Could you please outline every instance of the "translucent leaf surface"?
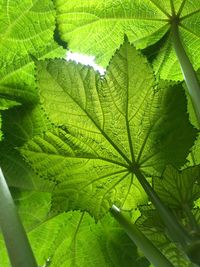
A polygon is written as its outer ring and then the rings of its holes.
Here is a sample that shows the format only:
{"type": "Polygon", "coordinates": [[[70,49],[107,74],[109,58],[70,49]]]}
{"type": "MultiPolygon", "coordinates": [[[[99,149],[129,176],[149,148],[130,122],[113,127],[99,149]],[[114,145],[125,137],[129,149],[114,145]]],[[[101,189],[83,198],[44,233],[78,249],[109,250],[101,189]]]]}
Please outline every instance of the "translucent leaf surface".
{"type": "Polygon", "coordinates": [[[53,2],[49,0],[40,1],[36,0],[33,1],[29,0],[18,1],[12,0],[2,0],[0,3],[0,109],[3,102],[9,101],[9,106],[13,106],[14,103],[35,102],[39,99],[38,98],[35,82],[35,66],[32,57],[39,58],[52,58],[64,56],[64,50],[55,43],[53,39],[55,24],[55,12],[53,2]]]}
{"type": "Polygon", "coordinates": [[[40,173],[41,177],[55,180],[58,184],[54,193],[53,207],[57,210],[65,210],[77,208],[87,210],[97,218],[101,217],[114,202],[123,207],[131,197],[134,203],[133,208],[144,201],[141,196],[145,194],[141,191],[140,199],[134,199],[134,193],[138,190],[134,182],[134,168],[140,168],[144,173],[160,175],[165,165],[171,162],[176,165],[182,164],[195,137],[195,131],[189,123],[186,113],[186,102],[184,93],[179,87],[154,90],[154,78],[152,71],[145,58],[140,55],[133,47],[126,42],[115,55],[108,69],[105,79],[101,79],[92,69],[60,60],[41,62],[38,67],[38,80],[42,104],[52,122],[63,127],[52,130],[34,138],[28,142],[21,151],[24,156],[35,170],[40,173]]]}
{"type": "Polygon", "coordinates": [[[155,191],[156,191],[165,204],[171,206],[169,207],[175,208],[179,210],[184,210],[186,206],[192,207],[194,201],[200,197],[200,188],[199,184],[200,178],[200,166],[192,167],[179,171],[171,166],[167,166],[163,174],[161,179],[155,178],[153,183],[155,191]]]}
{"type": "MultiPolygon", "coordinates": [[[[63,40],[67,41],[71,50],[78,51],[87,54],[95,55],[99,63],[106,67],[116,48],[118,48],[123,41],[124,34],[126,34],[131,42],[137,47],[141,49],[156,43],[164,36],[168,34],[170,29],[170,18],[173,13],[171,3],[173,2],[175,12],[180,15],[181,22],[179,26],[181,38],[193,64],[196,69],[200,67],[200,18],[199,14],[200,10],[199,0],[188,1],[182,0],[142,0],[121,0],[123,1],[101,0],[76,1],[68,0],[56,0],[55,2],[58,14],[58,18],[60,33],[63,40]]],[[[158,71],[162,78],[178,80],[183,78],[173,48],[172,50],[170,36],[158,53],[154,68],[158,71]]]]}
{"type": "Polygon", "coordinates": [[[173,265],[175,267],[194,267],[197,265],[192,264],[188,259],[187,257],[175,243],[172,243],[167,235],[167,231],[162,221],[157,212],[152,206],[153,205],[150,205],[146,206],[140,207],[141,216],[139,218],[136,222],[136,223],[139,228],[152,242],[169,260],[173,265]]]}
{"type": "MultiPolygon", "coordinates": [[[[3,63],[0,69],[0,91],[1,97],[16,100],[23,103],[26,102],[37,102],[38,98],[35,81],[35,65],[31,56],[25,55],[18,55],[15,57],[9,58],[10,54],[8,54],[8,57],[1,59],[3,63]]],[[[51,42],[47,48],[43,48],[35,53],[35,57],[40,58],[50,58],[61,57],[64,53],[63,49],[58,47],[57,43],[51,42]]]]}
{"type": "Polygon", "coordinates": [[[1,38],[0,45],[1,57],[10,56],[10,58],[20,54],[20,55],[33,54],[39,49],[44,48],[51,40],[53,36],[54,27],[55,21],[55,12],[52,1],[46,0],[41,1],[37,0],[32,1],[30,0],[2,0],[0,4],[0,19],[1,23],[0,34],[1,38]]]}
{"type": "Polygon", "coordinates": [[[7,180],[8,186],[14,187],[25,190],[30,190],[51,191],[52,186],[52,182],[45,183],[45,181],[38,177],[23,159],[16,147],[21,145],[28,140],[34,136],[42,133],[52,128],[52,126],[48,119],[45,115],[40,105],[33,106],[29,104],[30,105],[23,105],[19,107],[13,108],[8,111],[4,112],[3,117],[4,124],[3,125],[4,138],[0,146],[0,157],[1,167],[7,180]]]}
{"type": "MultiPolygon", "coordinates": [[[[88,214],[77,212],[70,212],[68,213],[57,216],[48,220],[48,218],[39,224],[35,224],[33,228],[29,228],[28,234],[31,245],[38,262],[39,266],[44,266],[48,263],[50,267],[87,267],[87,266],[91,267],[95,266],[100,267],[104,266],[109,267],[148,267],[149,263],[143,258],[138,255],[137,249],[117,223],[109,216],[97,224],[94,221],[88,214]]],[[[32,226],[39,218],[42,218],[44,214],[38,212],[33,216],[29,216],[34,204],[34,198],[38,193],[27,194],[27,199],[25,199],[25,195],[23,192],[24,201],[22,200],[22,206],[19,210],[21,217],[25,220],[26,224],[31,222],[32,226]],[[29,198],[31,199],[29,210],[27,205],[29,198]]],[[[10,267],[6,253],[1,239],[0,248],[1,246],[1,252],[0,265],[6,267],[10,267]]],[[[40,212],[48,211],[48,198],[45,199],[43,194],[43,200],[39,199],[35,202],[36,208],[39,203],[44,206],[39,208],[40,212]]]]}

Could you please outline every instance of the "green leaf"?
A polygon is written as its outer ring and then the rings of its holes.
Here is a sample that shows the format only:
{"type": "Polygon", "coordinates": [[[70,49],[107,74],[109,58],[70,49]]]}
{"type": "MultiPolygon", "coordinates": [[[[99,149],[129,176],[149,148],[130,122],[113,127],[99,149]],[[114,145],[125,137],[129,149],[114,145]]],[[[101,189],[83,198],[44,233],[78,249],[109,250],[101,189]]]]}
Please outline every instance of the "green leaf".
{"type": "Polygon", "coordinates": [[[152,71],[145,58],[138,53],[130,44],[125,43],[115,55],[103,80],[91,69],[61,60],[41,62],[38,67],[38,82],[40,90],[41,102],[52,123],[63,126],[31,139],[21,150],[21,153],[41,176],[48,179],[54,179],[58,184],[54,193],[53,207],[57,210],[80,209],[86,210],[99,219],[110,207],[114,203],[121,207],[129,206],[128,202],[132,199],[133,209],[137,206],[138,200],[133,198],[137,186],[141,192],[139,203],[144,202],[144,192],[135,183],[134,168],[139,168],[148,175],[160,175],[164,169],[165,165],[172,163],[178,166],[182,165],[196,135],[196,130],[189,124],[186,112],[186,99],[181,87],[170,87],[158,90],[154,90],[155,83],[152,71]]]}
{"type": "Polygon", "coordinates": [[[17,188],[11,188],[11,193],[17,207],[17,208],[20,218],[22,218],[24,229],[28,232],[32,231],[34,229],[42,224],[46,221],[50,219],[51,197],[51,193],[47,192],[27,191],[21,190],[17,188]]]}
{"type": "Polygon", "coordinates": [[[0,19],[1,23],[0,34],[1,38],[0,43],[0,93],[1,97],[19,102],[34,102],[38,100],[35,82],[35,66],[31,56],[38,58],[53,58],[63,56],[64,52],[63,48],[59,47],[57,43],[54,42],[53,38],[55,26],[55,12],[53,2],[49,0],[40,1],[36,0],[33,1],[29,0],[18,1],[12,0],[2,0],[0,4],[0,19]]]}
{"type": "Polygon", "coordinates": [[[190,167],[183,170],[179,171],[172,166],[167,166],[163,174],[161,179],[157,178],[153,178],[153,183],[154,189],[157,193],[163,202],[170,207],[175,209],[184,211],[186,205],[192,208],[194,201],[200,197],[200,188],[199,184],[200,178],[200,166],[190,167]]]}
{"type": "MultiPolygon", "coordinates": [[[[148,262],[144,259],[141,259],[137,253],[136,248],[129,239],[124,232],[110,216],[107,216],[104,220],[97,224],[95,224],[93,219],[85,213],[73,212],[62,215],[56,218],[58,223],[60,219],[60,223],[56,225],[58,230],[57,238],[50,243],[48,254],[52,267],[57,267],[58,265],[62,267],[73,266],[100,266],[116,267],[135,266],[140,267],[149,266],[148,262]]],[[[31,238],[38,236],[38,230],[31,235],[31,238]]]]}
{"type": "Polygon", "coordinates": [[[115,52],[115,51],[123,42],[125,33],[131,42],[135,42],[139,39],[143,38],[138,47],[142,48],[152,44],[159,40],[167,31],[169,27],[166,21],[165,22],[166,17],[161,10],[157,9],[154,4],[147,0],[142,2],[138,0],[136,1],[125,0],[121,1],[101,0],[99,1],[95,0],[83,1],[79,0],[75,2],[69,0],[65,1],[61,0],[56,0],[55,5],[57,10],[58,18],[57,17],[59,31],[62,39],[68,42],[69,49],[73,51],[78,51],[87,54],[95,55],[97,58],[97,62],[104,66],[107,66],[110,59],[115,52]],[[155,33],[152,37],[152,32],[155,33]],[[139,24],[141,28],[138,27],[139,24]]]}
{"type": "Polygon", "coordinates": [[[59,28],[62,39],[68,43],[71,50],[93,55],[97,56],[97,61],[104,66],[107,66],[110,59],[116,49],[122,44],[124,33],[128,36],[130,42],[134,44],[137,48],[142,49],[154,44],[165,36],[166,41],[158,52],[154,65],[155,69],[163,79],[183,80],[180,68],[174,51],[171,42],[169,32],[171,27],[170,22],[173,11],[171,4],[173,2],[175,13],[180,15],[180,22],[179,27],[181,39],[188,54],[196,70],[200,67],[200,15],[199,0],[188,1],[182,0],[170,1],[172,0],[133,0],[114,1],[108,0],[92,0],[84,1],[56,0],[55,2],[58,14],[58,18],[59,28]]]}
{"type": "Polygon", "coordinates": [[[3,135],[1,130],[2,124],[2,118],[0,113],[0,142],[1,140],[3,135]]]}
{"type": "MultiPolygon", "coordinates": [[[[6,110],[10,108],[15,106],[19,106],[21,104],[19,103],[18,102],[6,99],[0,98],[0,111],[6,110]]],[[[0,140],[2,139],[3,135],[2,130],[1,132],[2,120],[2,115],[0,112],[0,140]]]]}
{"type": "Polygon", "coordinates": [[[18,147],[22,145],[28,140],[34,136],[40,134],[53,128],[52,124],[47,117],[45,113],[40,104],[35,105],[27,104],[22,105],[22,106],[11,109],[7,111],[3,114],[4,126],[4,130],[6,137],[6,142],[12,146],[14,148],[18,147]],[[12,131],[9,130],[12,128],[12,131]]]}
{"type": "Polygon", "coordinates": [[[187,165],[185,166],[190,166],[199,165],[200,163],[200,134],[199,134],[196,141],[195,142],[195,143],[191,150],[190,154],[189,154],[187,159],[188,159],[187,165]]]}
{"type": "MultiPolygon", "coordinates": [[[[20,105],[20,104],[15,101],[5,99],[1,98],[0,99],[0,111],[3,111],[8,109],[12,107],[20,105]]],[[[1,130],[2,122],[2,115],[0,112],[0,140],[1,140],[3,135],[1,130]]]]}
{"type": "Polygon", "coordinates": [[[167,231],[159,215],[156,210],[151,206],[153,205],[146,205],[141,207],[140,208],[141,216],[137,219],[136,223],[140,230],[152,241],[155,246],[161,250],[161,251],[175,267],[195,267],[187,258],[186,256],[180,249],[176,244],[171,242],[167,235],[167,231]]]}
{"type": "Polygon", "coordinates": [[[4,172],[7,182],[10,187],[13,187],[18,188],[24,190],[34,190],[46,192],[51,192],[54,186],[54,183],[50,181],[46,182],[39,177],[30,167],[24,160],[18,151],[17,151],[10,145],[4,141],[4,142],[1,143],[0,154],[0,158],[1,166],[4,172]]]}
{"type": "Polygon", "coordinates": [[[9,186],[14,187],[20,188],[26,190],[52,191],[53,184],[50,181],[46,182],[38,177],[28,165],[24,160],[20,154],[16,149],[17,146],[21,146],[28,140],[34,136],[42,133],[52,128],[52,126],[48,119],[45,115],[40,105],[33,106],[29,104],[30,105],[24,105],[19,107],[13,108],[3,113],[4,126],[3,124],[4,139],[1,143],[0,150],[0,159],[1,165],[9,186]]]}
{"type": "Polygon", "coordinates": [[[55,12],[53,2],[49,0],[45,0],[41,1],[37,0],[22,0],[24,1],[16,0],[2,0],[0,4],[0,17],[1,23],[0,34],[1,38],[0,45],[0,57],[4,58],[7,57],[13,58],[17,55],[21,55],[34,54],[39,49],[45,48],[49,42],[53,39],[53,33],[55,26],[55,12]]]}
{"type": "MultiPolygon", "coordinates": [[[[104,266],[109,267],[148,267],[149,263],[143,258],[138,255],[137,249],[129,238],[111,216],[107,216],[104,220],[96,224],[92,218],[87,213],[73,212],[69,212],[66,214],[62,214],[53,218],[45,220],[41,223],[34,226],[29,232],[28,236],[35,255],[39,265],[44,267],[44,264],[49,262],[51,267],[68,267],[72,266],[83,267],[87,266],[91,267],[95,266],[100,267],[104,266]]],[[[24,201],[25,206],[21,207],[20,215],[25,221],[29,220],[30,210],[33,210],[34,201],[31,201],[30,209],[28,207],[28,201],[24,201]]],[[[10,267],[3,245],[0,242],[1,253],[0,264],[5,267],[10,267]]],[[[45,198],[43,197],[43,204],[39,198],[39,203],[45,207],[48,212],[48,197],[45,204],[45,198]]],[[[42,215],[37,212],[36,217],[32,216],[30,218],[36,220],[38,215],[40,219],[42,215]]],[[[36,193],[32,195],[28,196],[36,199],[36,193]]]]}
{"type": "MultiPolygon", "coordinates": [[[[36,102],[38,99],[35,80],[35,65],[33,61],[31,56],[27,55],[23,55],[20,57],[19,55],[10,59],[8,58],[2,59],[3,64],[0,70],[0,95],[6,98],[16,100],[23,103],[26,102],[36,102]]],[[[64,50],[55,43],[51,41],[51,43],[48,47],[41,49],[35,53],[35,57],[39,59],[60,57],[64,55],[64,50]]]]}
{"type": "Polygon", "coordinates": [[[0,98],[0,110],[6,110],[10,108],[15,106],[19,106],[21,104],[19,103],[18,102],[6,99],[0,98]]]}

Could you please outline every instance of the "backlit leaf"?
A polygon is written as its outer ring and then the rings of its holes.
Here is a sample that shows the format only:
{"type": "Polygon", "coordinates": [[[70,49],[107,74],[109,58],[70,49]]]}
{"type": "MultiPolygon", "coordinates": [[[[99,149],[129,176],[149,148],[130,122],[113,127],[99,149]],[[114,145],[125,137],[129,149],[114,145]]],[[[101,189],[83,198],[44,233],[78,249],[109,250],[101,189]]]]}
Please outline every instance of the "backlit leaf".
{"type": "Polygon", "coordinates": [[[155,84],[153,73],[145,58],[140,55],[129,43],[125,43],[116,53],[103,80],[92,69],[61,60],[41,62],[38,67],[38,80],[42,104],[49,118],[54,124],[62,126],[35,137],[24,145],[21,151],[34,170],[40,173],[41,177],[55,180],[58,184],[54,192],[53,207],[56,210],[80,209],[88,211],[98,219],[110,208],[111,204],[115,203],[121,207],[127,206],[131,198],[134,209],[139,203],[144,203],[144,193],[140,186],[135,184],[135,168],[139,168],[143,173],[160,175],[166,164],[172,163],[178,166],[183,164],[195,137],[196,132],[189,123],[186,111],[186,99],[181,87],[169,87],[164,89],[154,90],[155,84]],[[139,199],[134,197],[134,192],[138,190],[142,191],[139,199]]]}
{"type": "Polygon", "coordinates": [[[180,18],[179,29],[182,42],[196,70],[200,67],[200,18],[199,14],[200,10],[199,0],[188,1],[182,0],[121,0],[91,0],[85,1],[79,0],[75,1],[69,0],[55,0],[58,16],[59,28],[62,39],[67,41],[71,50],[93,55],[97,56],[97,61],[106,67],[116,48],[122,44],[124,35],[126,34],[130,42],[134,44],[137,48],[142,49],[154,44],[165,36],[166,40],[161,48],[157,53],[157,57],[154,63],[155,69],[163,79],[184,80],[174,51],[171,44],[170,30],[171,24],[171,17],[173,14],[172,2],[176,14],[179,14],[180,18]]]}

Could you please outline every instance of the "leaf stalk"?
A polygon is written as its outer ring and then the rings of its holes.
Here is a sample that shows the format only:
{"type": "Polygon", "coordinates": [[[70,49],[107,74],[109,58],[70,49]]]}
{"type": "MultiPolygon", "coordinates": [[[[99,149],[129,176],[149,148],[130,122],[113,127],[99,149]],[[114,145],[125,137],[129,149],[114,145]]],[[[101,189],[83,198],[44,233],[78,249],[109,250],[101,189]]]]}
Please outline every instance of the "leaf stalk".
{"type": "Polygon", "coordinates": [[[13,200],[5,179],[2,171],[0,167],[0,225],[3,235],[12,267],[36,267],[38,266],[35,259],[32,251],[26,234],[23,226],[21,222],[18,214],[13,200]]]}
{"type": "Polygon", "coordinates": [[[195,71],[186,53],[181,41],[179,33],[179,25],[174,19],[171,24],[171,33],[172,43],[182,71],[184,79],[188,89],[189,94],[191,98],[196,115],[197,119],[200,125],[200,84],[195,71]]]}
{"type": "Polygon", "coordinates": [[[114,205],[113,205],[110,211],[111,213],[114,217],[120,224],[126,232],[130,238],[143,252],[146,258],[156,267],[174,267],[169,261],[153,244],[138,228],[135,224],[131,223],[131,221],[114,205]]]}
{"type": "Polygon", "coordinates": [[[149,183],[141,172],[139,168],[134,168],[134,172],[138,180],[149,197],[151,201],[157,210],[162,220],[169,232],[171,238],[176,242],[179,242],[185,249],[193,240],[193,239],[186,231],[182,226],[177,220],[170,210],[165,206],[157,194],[153,189],[149,183]]]}

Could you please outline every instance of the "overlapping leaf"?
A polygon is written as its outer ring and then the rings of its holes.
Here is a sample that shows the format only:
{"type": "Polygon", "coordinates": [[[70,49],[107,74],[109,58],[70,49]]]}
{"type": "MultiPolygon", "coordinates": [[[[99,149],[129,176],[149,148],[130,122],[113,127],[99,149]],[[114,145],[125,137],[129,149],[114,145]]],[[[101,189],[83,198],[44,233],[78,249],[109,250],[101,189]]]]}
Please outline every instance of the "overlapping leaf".
{"type": "Polygon", "coordinates": [[[37,176],[31,169],[24,160],[15,147],[20,146],[35,135],[40,134],[52,128],[52,125],[46,117],[40,105],[33,106],[29,104],[27,105],[22,105],[19,107],[13,108],[3,114],[3,119],[4,123],[3,126],[4,138],[0,146],[0,157],[1,167],[7,180],[8,186],[14,187],[25,190],[30,190],[49,191],[52,186],[51,182],[46,183],[37,176]]]}
{"type": "MultiPolygon", "coordinates": [[[[16,55],[18,56],[9,58],[4,56],[5,58],[1,59],[3,63],[0,69],[0,96],[6,98],[16,100],[23,103],[26,102],[37,102],[38,98],[35,81],[35,66],[31,56],[27,55],[16,55]]],[[[42,48],[33,55],[38,58],[50,58],[59,57],[63,55],[64,53],[63,49],[58,47],[57,43],[51,42],[48,47],[42,48]]],[[[9,52],[7,56],[10,56],[9,52]]],[[[1,52],[0,55],[1,57],[1,52]]]]}
{"type": "MultiPolygon", "coordinates": [[[[188,157],[188,161],[189,161],[187,165],[190,166],[199,165],[200,163],[200,132],[194,145],[192,148],[190,153],[188,157]]],[[[200,131],[200,126],[196,116],[195,113],[190,96],[189,95],[186,90],[187,99],[188,105],[188,111],[190,120],[193,125],[200,131]]],[[[200,71],[199,69],[197,73],[198,77],[198,78],[200,82],[200,71]]],[[[186,85],[183,86],[186,88],[186,85]]]]}
{"type": "Polygon", "coordinates": [[[1,64],[0,69],[0,95],[11,99],[15,98],[21,101],[28,101],[36,99],[34,73],[34,65],[29,55],[33,55],[39,58],[45,55],[48,57],[49,52],[55,55],[53,56],[60,55],[62,53],[57,44],[53,42],[53,37],[55,26],[55,10],[52,1],[48,0],[40,1],[36,0],[32,1],[30,0],[20,1],[10,0],[12,1],[4,0],[0,2],[0,60],[1,64]]]}
{"type": "MultiPolygon", "coordinates": [[[[49,246],[42,246],[40,250],[40,263],[44,262],[44,257],[49,258],[50,266],[55,267],[59,266],[63,267],[74,266],[97,266],[120,267],[125,266],[140,267],[149,266],[147,261],[139,257],[134,246],[123,231],[113,220],[110,216],[104,219],[101,223],[95,224],[93,219],[87,213],[70,212],[69,213],[61,215],[39,229],[30,234],[30,239],[33,240],[39,236],[45,241],[49,240],[49,246]],[[52,229],[54,234],[57,229],[57,233],[52,236],[49,233],[49,229],[52,229]],[[44,231],[46,227],[48,231],[44,231]]],[[[35,252],[39,251],[38,246],[35,246],[35,252]]]]}
{"type": "MultiPolygon", "coordinates": [[[[104,220],[97,224],[94,221],[88,214],[77,212],[70,212],[53,217],[48,217],[48,213],[50,208],[49,196],[47,195],[35,192],[30,193],[25,192],[18,196],[19,212],[27,231],[29,239],[39,266],[46,266],[45,263],[52,267],[76,267],[95,266],[100,267],[104,266],[109,267],[149,267],[148,261],[138,255],[137,249],[124,232],[111,216],[107,216],[104,220]]],[[[10,267],[4,246],[2,240],[0,239],[1,256],[0,261],[1,266],[10,267]]]]}
{"type": "Polygon", "coordinates": [[[7,0],[2,0],[0,3],[0,98],[0,107],[3,102],[15,103],[15,101],[20,103],[29,102],[36,102],[38,99],[35,82],[35,67],[32,58],[33,55],[37,58],[53,58],[62,56],[64,53],[63,49],[54,42],[53,37],[55,26],[55,12],[53,4],[51,0],[40,1],[36,0],[32,1],[28,0],[23,1],[7,0]]]}
{"type": "Polygon", "coordinates": [[[1,111],[4,111],[10,108],[15,106],[19,106],[20,104],[18,102],[6,99],[1,99],[0,97],[0,141],[2,138],[2,133],[1,129],[2,123],[2,116],[1,111]]]}
{"type": "Polygon", "coordinates": [[[180,171],[171,166],[167,166],[165,170],[161,179],[154,179],[154,189],[165,204],[173,208],[184,211],[185,207],[186,206],[190,208],[193,206],[194,201],[200,197],[200,188],[199,184],[200,178],[200,166],[191,167],[180,171]]]}
{"type": "Polygon", "coordinates": [[[194,267],[194,265],[190,262],[185,254],[181,251],[179,247],[176,247],[176,245],[170,241],[168,236],[166,234],[166,229],[156,210],[152,207],[152,205],[145,206],[141,207],[140,208],[141,215],[136,222],[136,224],[139,228],[151,241],[169,260],[173,265],[175,267],[194,267]]]}
{"type": "MultiPolygon", "coordinates": [[[[175,13],[180,13],[181,22],[179,26],[182,41],[196,69],[200,67],[200,18],[199,13],[200,11],[199,0],[190,1],[180,0],[146,0],[142,1],[138,0],[118,0],[114,1],[110,0],[91,0],[87,1],[57,0],[55,2],[57,8],[59,27],[62,38],[69,43],[69,48],[75,51],[79,51],[86,54],[91,54],[96,56],[98,62],[106,67],[116,48],[118,48],[123,41],[124,34],[126,34],[131,42],[138,48],[142,49],[159,41],[163,36],[167,35],[170,29],[170,20],[173,13],[171,5],[173,1],[175,13]]],[[[155,63],[155,68],[163,78],[174,79],[174,80],[183,79],[174,51],[171,44],[170,36],[169,35],[159,53],[155,63]]]]}
{"type": "Polygon", "coordinates": [[[40,1],[38,0],[30,1],[32,0],[2,0],[0,4],[0,20],[1,24],[0,31],[0,57],[2,58],[9,57],[11,61],[16,56],[22,55],[33,54],[39,50],[47,46],[47,45],[52,39],[55,26],[55,12],[53,2],[49,0],[40,1]]]}
{"type": "Polygon", "coordinates": [[[186,111],[186,101],[182,88],[177,87],[154,90],[155,83],[152,71],[145,58],[138,54],[134,48],[127,43],[125,43],[115,55],[108,69],[105,79],[103,80],[90,68],[59,60],[41,62],[38,67],[38,82],[40,90],[42,104],[52,122],[63,127],[56,128],[32,139],[20,150],[32,166],[42,177],[55,180],[58,184],[57,188],[54,193],[53,207],[57,210],[65,210],[77,208],[87,210],[97,218],[101,217],[113,203],[126,207],[132,198],[132,209],[139,203],[144,202],[143,191],[138,199],[134,198],[136,190],[134,179],[134,166],[139,166],[142,171],[149,174],[161,174],[166,164],[171,163],[178,165],[182,164],[195,137],[195,131],[189,123],[186,111]]]}

